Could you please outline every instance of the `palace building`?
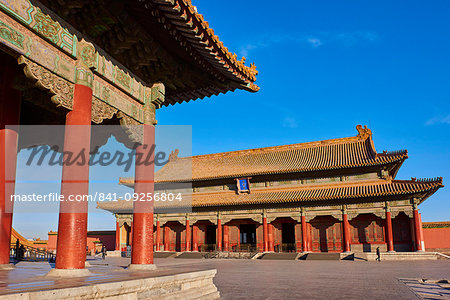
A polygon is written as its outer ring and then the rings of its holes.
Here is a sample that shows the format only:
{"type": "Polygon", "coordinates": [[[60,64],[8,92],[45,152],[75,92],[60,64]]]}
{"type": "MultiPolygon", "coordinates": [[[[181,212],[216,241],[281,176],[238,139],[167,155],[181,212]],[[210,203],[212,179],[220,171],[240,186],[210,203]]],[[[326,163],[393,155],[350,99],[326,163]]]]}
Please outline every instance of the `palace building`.
{"type": "MultiPolygon", "coordinates": [[[[74,153],[91,153],[84,150],[103,146],[111,135],[141,155],[151,155],[148,145],[153,145],[157,108],[192,101],[241,89],[250,92],[257,92],[256,77],[258,73],[254,64],[246,65],[245,58],[239,58],[226,47],[190,0],[131,0],[127,1],[69,0],[0,0],[0,218],[0,270],[11,270],[10,257],[14,200],[17,152],[23,149],[46,144],[52,149],[74,153]],[[25,125],[64,125],[63,132],[58,135],[50,133],[50,126],[38,133],[26,134],[25,125]],[[90,131],[102,127],[105,131],[101,136],[90,131]],[[114,130],[106,131],[107,126],[90,126],[95,125],[117,125],[114,130]]],[[[54,274],[88,274],[85,265],[86,258],[88,207],[83,202],[60,201],[55,269],[54,274]]],[[[135,236],[130,268],[153,268],[153,241],[151,232],[153,224],[152,202],[141,203],[139,214],[134,218],[133,229],[135,236]]],[[[82,157],[76,164],[62,165],[61,194],[65,198],[89,195],[89,157],[82,157]]],[[[154,193],[153,167],[136,164],[135,169],[137,193],[154,193]]]]}
{"type": "MultiPolygon", "coordinates": [[[[407,150],[379,153],[375,150],[371,129],[357,125],[357,136],[312,142],[196,156],[185,158],[172,154],[168,163],[155,174],[155,191],[164,190],[163,184],[174,180],[171,175],[184,168],[185,164],[192,163],[192,178],[185,178],[192,186],[192,210],[189,214],[159,209],[155,202],[154,231],[154,251],[175,251],[328,252],[373,252],[378,246],[383,251],[425,251],[423,228],[418,206],[443,186],[442,178],[430,179],[396,179],[397,172],[408,157],[407,150]]],[[[116,251],[125,248],[132,243],[133,201],[99,202],[97,207],[111,212],[116,215],[116,251]]],[[[134,178],[120,178],[120,184],[134,187],[134,178]]]]}

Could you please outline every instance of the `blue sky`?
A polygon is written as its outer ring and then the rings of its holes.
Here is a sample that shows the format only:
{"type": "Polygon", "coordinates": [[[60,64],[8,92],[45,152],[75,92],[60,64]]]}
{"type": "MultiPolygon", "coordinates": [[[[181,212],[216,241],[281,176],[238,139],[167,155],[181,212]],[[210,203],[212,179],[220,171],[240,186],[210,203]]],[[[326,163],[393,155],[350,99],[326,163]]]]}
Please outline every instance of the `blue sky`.
{"type": "MultiPolygon", "coordinates": [[[[356,135],[355,125],[362,124],[372,129],[377,151],[408,149],[409,156],[396,178],[402,179],[443,176],[445,185],[450,175],[450,22],[448,15],[450,4],[447,0],[423,1],[295,1],[275,3],[271,1],[217,1],[195,0],[193,2],[226,46],[240,57],[245,55],[248,64],[254,61],[260,73],[256,79],[261,90],[254,94],[242,91],[159,109],[157,113],[158,125],[192,125],[192,147],[193,155],[302,142],[356,135]]],[[[446,186],[420,206],[423,221],[439,221],[450,220],[450,191],[446,186]]],[[[29,221],[25,214],[16,214],[13,225],[27,236],[32,236],[33,230],[42,235],[49,229],[57,230],[57,214],[48,215],[37,225],[29,221]]],[[[114,229],[114,218],[108,214],[92,214],[89,219],[89,230],[114,229]]],[[[112,187],[122,191],[124,187],[112,187]]]]}

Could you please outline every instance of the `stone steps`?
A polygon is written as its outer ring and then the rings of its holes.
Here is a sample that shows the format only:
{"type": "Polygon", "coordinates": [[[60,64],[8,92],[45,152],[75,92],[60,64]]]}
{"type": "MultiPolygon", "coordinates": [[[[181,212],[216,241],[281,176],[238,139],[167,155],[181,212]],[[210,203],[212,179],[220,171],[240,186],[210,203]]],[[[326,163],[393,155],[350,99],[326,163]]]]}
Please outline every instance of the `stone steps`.
{"type": "Polygon", "coordinates": [[[293,252],[295,253],[265,253],[261,255],[258,259],[269,260],[295,260],[298,254],[298,253],[293,252]]]}
{"type": "Polygon", "coordinates": [[[204,256],[208,253],[206,252],[184,252],[174,257],[177,259],[200,259],[204,258],[204,256]]]}
{"type": "Polygon", "coordinates": [[[154,258],[171,258],[176,256],[178,254],[175,252],[154,252],[154,258]]]}
{"type": "Polygon", "coordinates": [[[307,254],[300,255],[299,259],[302,260],[340,260],[341,258],[341,253],[305,253],[307,254]]]}

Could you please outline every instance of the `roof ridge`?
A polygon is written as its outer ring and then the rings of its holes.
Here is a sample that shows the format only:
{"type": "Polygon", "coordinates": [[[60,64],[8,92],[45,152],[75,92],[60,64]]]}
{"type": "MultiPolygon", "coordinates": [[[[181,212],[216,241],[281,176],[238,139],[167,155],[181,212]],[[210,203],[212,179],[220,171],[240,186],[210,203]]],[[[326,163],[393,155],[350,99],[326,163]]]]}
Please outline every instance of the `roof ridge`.
{"type": "MultiPolygon", "coordinates": [[[[241,60],[237,60],[237,54],[230,52],[228,48],[220,41],[218,36],[214,34],[214,30],[210,27],[208,22],[204,19],[203,15],[197,11],[197,7],[192,4],[191,0],[153,0],[156,4],[172,8],[169,12],[167,8],[162,10],[165,15],[172,14],[179,16],[176,20],[180,18],[186,20],[190,21],[186,23],[189,29],[195,28],[195,35],[197,42],[210,46],[206,48],[209,54],[214,53],[220,54],[215,58],[219,64],[228,68],[231,65],[232,70],[227,70],[232,74],[241,80],[247,82],[249,89],[255,91],[259,90],[259,87],[254,84],[258,72],[255,65],[253,63],[248,66],[245,65],[245,59],[243,56],[241,60]]],[[[179,23],[175,23],[171,22],[176,30],[178,30],[179,23]]],[[[171,19],[169,15],[167,19],[171,19]]]]}
{"type": "Polygon", "coordinates": [[[314,141],[284,145],[272,146],[255,148],[222,152],[207,154],[196,155],[192,156],[180,157],[178,159],[204,159],[216,157],[221,157],[239,154],[252,154],[260,152],[264,152],[269,151],[274,152],[292,149],[297,149],[318,147],[326,145],[334,145],[353,142],[359,142],[366,141],[371,139],[371,134],[361,134],[361,130],[360,132],[358,128],[362,125],[357,125],[358,135],[354,136],[314,141]]]}
{"type": "Polygon", "coordinates": [[[418,179],[412,176],[410,180],[392,180],[393,182],[402,183],[434,183],[439,184],[443,186],[443,177],[425,178],[420,178],[418,179]]]}
{"type": "Polygon", "coordinates": [[[384,150],[382,151],[384,152],[376,154],[379,156],[395,156],[404,155],[408,155],[408,150],[406,149],[399,149],[401,150],[396,150],[390,151],[384,150]]]}

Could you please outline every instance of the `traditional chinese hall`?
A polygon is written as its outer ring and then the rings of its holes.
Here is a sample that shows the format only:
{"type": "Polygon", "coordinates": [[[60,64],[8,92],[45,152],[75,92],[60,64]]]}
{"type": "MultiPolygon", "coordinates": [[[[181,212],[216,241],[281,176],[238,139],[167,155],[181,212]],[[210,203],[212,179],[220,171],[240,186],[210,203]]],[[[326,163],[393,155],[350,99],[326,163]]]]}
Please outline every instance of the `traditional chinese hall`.
{"type": "MultiPolygon", "coordinates": [[[[378,246],[383,251],[411,252],[425,250],[421,217],[418,206],[443,187],[442,178],[428,179],[396,179],[397,173],[408,157],[407,150],[376,152],[371,130],[358,124],[356,136],[304,143],[196,156],[185,158],[172,155],[168,164],[155,174],[155,188],[171,180],[171,176],[186,163],[192,163],[192,178],[186,178],[192,185],[192,213],[183,213],[158,212],[158,203],[155,204],[154,233],[155,251],[172,251],[289,252],[374,252],[378,246]]],[[[98,207],[114,213],[116,217],[116,250],[123,250],[132,243],[132,202],[120,201],[99,203],[98,207]]],[[[119,183],[133,187],[134,178],[121,178],[119,183]]]]}

